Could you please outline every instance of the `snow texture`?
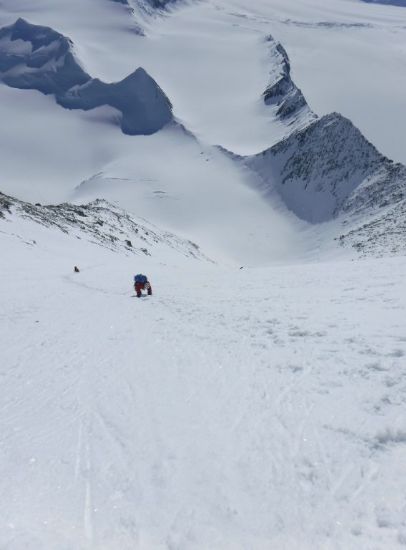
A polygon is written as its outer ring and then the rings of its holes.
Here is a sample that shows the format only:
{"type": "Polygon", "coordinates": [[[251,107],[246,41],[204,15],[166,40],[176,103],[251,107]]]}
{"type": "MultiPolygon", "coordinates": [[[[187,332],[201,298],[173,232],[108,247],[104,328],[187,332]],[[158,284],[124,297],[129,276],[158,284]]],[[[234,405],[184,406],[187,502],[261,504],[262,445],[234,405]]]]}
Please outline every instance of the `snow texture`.
{"type": "MultiPolygon", "coordinates": [[[[406,348],[404,325],[406,306],[404,289],[405,257],[358,261],[348,258],[241,269],[199,261],[164,245],[151,256],[89,242],[88,229],[64,221],[70,232],[40,221],[54,210],[38,207],[30,214],[27,205],[13,205],[0,221],[0,247],[7,260],[0,273],[2,335],[1,358],[1,482],[0,547],[16,550],[69,550],[232,549],[371,550],[404,548],[405,532],[406,381],[404,367],[406,348]],[[154,288],[153,298],[132,298],[132,276],[139,271],[147,274],[154,288]]],[[[105,212],[116,235],[123,227],[120,218],[105,212]]],[[[73,212],[65,205],[55,214],[57,224],[73,212]]],[[[99,217],[97,204],[83,213],[99,217]]]]}

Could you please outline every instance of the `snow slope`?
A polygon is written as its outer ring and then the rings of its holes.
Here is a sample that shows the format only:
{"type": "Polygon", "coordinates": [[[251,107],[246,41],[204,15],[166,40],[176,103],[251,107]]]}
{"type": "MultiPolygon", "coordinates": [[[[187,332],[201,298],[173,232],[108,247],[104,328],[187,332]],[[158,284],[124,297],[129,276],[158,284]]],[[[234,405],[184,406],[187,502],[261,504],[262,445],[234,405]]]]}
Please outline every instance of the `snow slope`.
{"type": "MultiPolygon", "coordinates": [[[[89,241],[88,230],[67,223],[68,233],[38,223],[43,207],[37,207],[27,219],[27,206],[20,205],[0,219],[0,247],[6,260],[0,273],[1,329],[0,442],[0,548],[16,550],[252,549],[303,550],[401,550],[406,542],[404,461],[406,457],[405,294],[406,259],[354,261],[353,256],[328,262],[290,264],[257,269],[226,267],[183,255],[164,243],[151,248],[152,255],[137,255],[120,246],[114,251],[89,241]],[[148,273],[155,293],[152,299],[135,299],[131,291],[132,274],[141,271],[148,273]],[[72,265],[78,265],[82,272],[74,274],[72,265]]],[[[118,235],[122,223],[111,214],[109,230],[118,235]]],[[[72,216],[72,209],[62,206],[55,221],[72,216]]],[[[74,220],[82,218],[76,206],[74,220]]]]}

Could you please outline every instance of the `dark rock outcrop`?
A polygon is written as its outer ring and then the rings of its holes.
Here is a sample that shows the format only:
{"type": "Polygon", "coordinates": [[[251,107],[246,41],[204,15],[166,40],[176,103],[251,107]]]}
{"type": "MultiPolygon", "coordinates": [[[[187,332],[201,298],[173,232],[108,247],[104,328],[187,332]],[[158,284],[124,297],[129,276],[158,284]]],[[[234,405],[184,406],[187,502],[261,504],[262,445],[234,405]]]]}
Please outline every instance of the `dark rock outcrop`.
{"type": "MultiPolygon", "coordinates": [[[[6,219],[8,223],[23,218],[50,229],[58,230],[75,238],[83,239],[113,251],[120,251],[127,254],[148,255],[159,254],[163,247],[169,248],[185,257],[210,261],[200,250],[198,246],[194,243],[162,230],[142,219],[142,220],[103,200],[97,200],[88,204],[78,205],[66,203],[58,205],[44,206],[39,206],[10,197],[0,192],[0,220],[6,219]]],[[[26,242],[29,246],[36,245],[34,241],[26,242]]],[[[17,232],[12,234],[18,236],[17,232]]]]}
{"type": "Polygon", "coordinates": [[[292,123],[303,117],[307,119],[316,117],[311,111],[300,89],[296,86],[291,77],[291,67],[288,55],[286,51],[280,43],[275,42],[272,36],[268,36],[266,40],[274,68],[271,74],[270,83],[263,94],[263,98],[266,105],[275,107],[277,116],[285,122],[292,123]]]}

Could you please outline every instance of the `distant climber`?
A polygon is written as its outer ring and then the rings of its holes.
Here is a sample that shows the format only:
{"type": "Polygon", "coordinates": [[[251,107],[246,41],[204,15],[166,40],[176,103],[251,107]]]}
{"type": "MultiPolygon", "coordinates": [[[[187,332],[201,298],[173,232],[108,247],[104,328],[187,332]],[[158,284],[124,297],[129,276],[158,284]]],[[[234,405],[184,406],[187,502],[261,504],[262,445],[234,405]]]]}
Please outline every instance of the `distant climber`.
{"type": "Polygon", "coordinates": [[[76,266],[74,266],[74,271],[75,273],[79,273],[80,271],[78,267],[76,266]]]}
{"type": "Polygon", "coordinates": [[[138,298],[142,296],[142,290],[146,290],[148,295],[151,296],[152,294],[152,288],[150,283],[148,280],[147,276],[142,274],[138,274],[134,276],[134,287],[136,294],[138,298]]]}

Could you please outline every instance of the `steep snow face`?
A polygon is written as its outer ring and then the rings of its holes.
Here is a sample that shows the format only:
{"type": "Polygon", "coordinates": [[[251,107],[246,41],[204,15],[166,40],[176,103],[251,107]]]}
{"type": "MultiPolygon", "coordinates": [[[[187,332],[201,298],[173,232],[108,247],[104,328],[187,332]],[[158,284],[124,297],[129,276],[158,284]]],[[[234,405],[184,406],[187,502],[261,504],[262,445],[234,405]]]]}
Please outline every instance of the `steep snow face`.
{"type": "Polygon", "coordinates": [[[70,40],[50,28],[31,24],[21,19],[11,26],[0,29],[0,80],[11,87],[38,90],[42,93],[54,95],[58,103],[66,108],[88,110],[103,106],[111,106],[122,113],[121,127],[123,132],[132,135],[151,134],[159,130],[172,119],[171,103],[154,80],[141,67],[121,82],[113,84],[106,84],[97,79],[92,79],[83,69],[73,54],[73,45],[70,40]]]}
{"type": "Polygon", "coordinates": [[[348,198],[358,187],[381,171],[386,177],[375,181],[376,185],[381,185],[381,196],[385,195],[385,181],[391,177],[395,178],[396,185],[406,186],[405,169],[396,174],[389,171],[391,163],[378,152],[375,147],[366,140],[358,129],[348,120],[338,114],[331,114],[317,120],[305,129],[296,132],[279,144],[264,152],[247,159],[245,163],[259,173],[262,179],[261,191],[270,197],[273,191],[277,191],[289,209],[301,218],[314,223],[322,222],[331,219],[344,209],[348,198]]]}
{"type": "Polygon", "coordinates": [[[266,40],[270,56],[270,60],[272,68],[270,82],[267,88],[263,94],[265,105],[274,107],[277,117],[282,121],[287,121],[290,125],[295,127],[306,125],[311,119],[316,117],[311,111],[302,93],[291,79],[291,67],[289,58],[287,53],[283,46],[275,41],[272,36],[268,36],[266,40]]]}

